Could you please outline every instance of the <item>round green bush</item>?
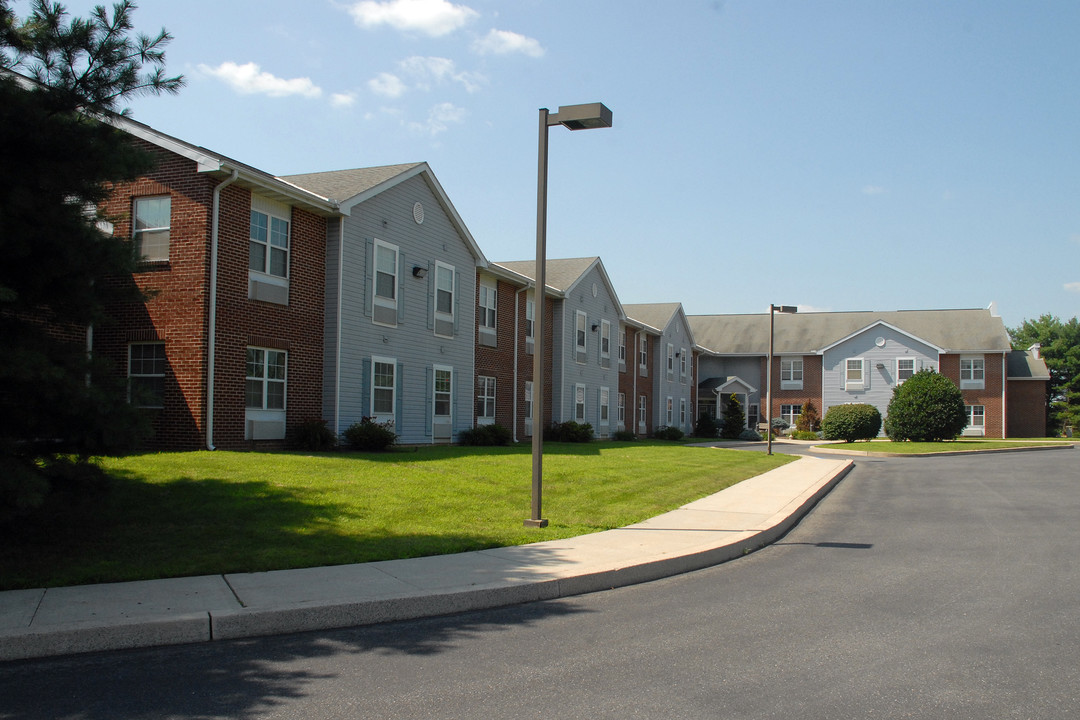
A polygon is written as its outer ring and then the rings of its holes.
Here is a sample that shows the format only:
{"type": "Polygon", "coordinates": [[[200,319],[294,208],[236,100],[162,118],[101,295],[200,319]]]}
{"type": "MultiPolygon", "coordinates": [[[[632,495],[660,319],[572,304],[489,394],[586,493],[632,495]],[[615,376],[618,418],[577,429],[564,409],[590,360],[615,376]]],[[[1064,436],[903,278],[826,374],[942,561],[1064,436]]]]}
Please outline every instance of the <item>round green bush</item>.
{"type": "Polygon", "coordinates": [[[856,440],[870,440],[877,436],[882,426],[882,418],[876,407],[868,404],[847,404],[830,407],[821,423],[824,440],[843,440],[847,442],[852,442],[856,440]]]}
{"type": "Polygon", "coordinates": [[[931,370],[921,370],[894,389],[892,398],[888,406],[885,427],[886,433],[892,441],[935,441],[956,439],[967,425],[968,419],[961,391],[952,380],[931,370]]]}
{"type": "Polygon", "coordinates": [[[675,441],[681,440],[684,436],[684,432],[679,428],[672,426],[661,426],[656,429],[653,436],[656,439],[675,441]]]}
{"type": "Polygon", "coordinates": [[[396,443],[397,436],[393,429],[393,423],[389,422],[380,423],[369,417],[363,417],[360,423],[355,423],[342,432],[346,442],[351,448],[363,451],[384,451],[396,443]]]}

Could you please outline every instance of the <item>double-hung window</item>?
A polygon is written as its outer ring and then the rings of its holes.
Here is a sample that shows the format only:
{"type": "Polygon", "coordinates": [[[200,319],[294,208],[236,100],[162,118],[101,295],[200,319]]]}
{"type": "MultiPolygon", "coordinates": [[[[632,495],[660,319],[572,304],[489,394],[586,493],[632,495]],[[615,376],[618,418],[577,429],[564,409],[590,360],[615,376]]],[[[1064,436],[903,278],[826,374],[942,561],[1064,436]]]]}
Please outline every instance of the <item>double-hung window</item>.
{"type": "Polygon", "coordinates": [[[915,371],[915,358],[898,358],[896,362],[896,384],[899,385],[914,375],[915,371]]]}
{"type": "Polygon", "coordinates": [[[968,424],[963,433],[965,435],[972,435],[981,436],[985,434],[985,406],[981,405],[965,405],[965,411],[968,417],[968,424]]]}
{"type": "Polygon", "coordinates": [[[533,381],[525,381],[524,396],[525,426],[525,433],[528,437],[532,435],[533,396],[533,381]]]}
{"type": "Polygon", "coordinates": [[[285,410],[286,396],[286,374],[287,356],[286,351],[254,347],[248,347],[246,351],[246,408],[250,410],[272,410],[281,411],[285,410]]]}
{"type": "Polygon", "coordinates": [[[781,389],[802,389],[803,385],[803,360],[792,358],[781,358],[781,389]]]}
{"type": "Polygon", "coordinates": [[[960,385],[961,389],[983,389],[985,382],[985,361],[984,357],[968,356],[960,358],[960,385]]]}
{"type": "Polygon", "coordinates": [[[435,334],[444,337],[450,337],[454,336],[455,310],[455,268],[436,260],[435,267],[435,295],[434,300],[435,334]]]}
{"type": "Polygon", "coordinates": [[[642,333],[640,336],[639,351],[639,374],[645,376],[647,372],[648,348],[648,341],[647,336],[642,333]]]}
{"type": "Polygon", "coordinates": [[[666,370],[667,378],[669,381],[673,379],[674,373],[674,344],[668,343],[666,353],[666,370]]]}
{"type": "Polygon", "coordinates": [[[586,362],[587,354],[587,316],[586,311],[576,311],[575,326],[575,340],[576,360],[579,364],[586,362]]]}
{"type": "Polygon", "coordinates": [[[160,408],[164,406],[164,386],[167,363],[165,352],[165,345],[162,341],[150,343],[133,343],[129,345],[128,382],[128,399],[133,406],[146,408],[160,408]]]}
{"type": "Polygon", "coordinates": [[[845,390],[860,390],[864,389],[864,360],[861,358],[853,358],[845,360],[845,390]]]}
{"type": "Polygon", "coordinates": [[[638,422],[641,429],[644,429],[647,423],[647,395],[640,395],[638,401],[638,422]]]}
{"type": "Polygon", "coordinates": [[[601,438],[609,436],[610,414],[610,389],[602,386],[599,390],[598,402],[600,434],[601,438]]]}
{"type": "MultiPolygon", "coordinates": [[[[490,424],[495,422],[496,400],[496,377],[478,376],[477,381],[476,410],[477,424],[490,424]]],[[[531,382],[526,385],[531,396],[531,382]]],[[[527,404],[531,406],[531,399],[527,404]]],[[[527,412],[532,412],[530,407],[527,412]]]]}
{"type": "Polygon", "coordinates": [[[610,350],[611,328],[610,320],[602,320],[600,324],[600,364],[605,367],[608,367],[610,363],[610,350]]]}
{"type": "Polygon", "coordinates": [[[575,421],[579,423],[584,423],[586,414],[585,399],[586,389],[584,384],[575,384],[575,421]]]}
{"type": "Polygon", "coordinates": [[[479,326],[481,330],[493,332],[496,330],[496,288],[490,286],[483,282],[480,282],[478,292],[478,304],[479,326]]]}
{"type": "Polygon", "coordinates": [[[685,403],[687,403],[686,398],[680,398],[680,426],[684,428],[686,427],[686,420],[687,422],[686,413],[687,408],[685,403]]]}
{"type": "Polygon", "coordinates": [[[535,307],[533,299],[527,299],[525,309],[525,337],[528,342],[532,342],[534,340],[535,312],[535,307]]]}
{"type": "Polygon", "coordinates": [[[670,395],[666,399],[665,425],[671,426],[673,421],[673,399],[670,395]]]}
{"type": "Polygon", "coordinates": [[[289,255],[289,220],[284,209],[273,208],[274,203],[263,201],[256,203],[253,198],[253,208],[250,213],[249,254],[249,270],[283,279],[288,277],[289,255]]]}
{"type": "Polygon", "coordinates": [[[625,329],[620,329],[619,338],[618,358],[620,365],[626,366],[626,349],[627,335],[625,329]]]}
{"type": "Polygon", "coordinates": [[[373,318],[376,323],[388,325],[396,325],[399,296],[399,250],[397,246],[375,239],[374,244],[374,257],[373,318]]]}
{"type": "Polygon", "coordinates": [[[434,385],[433,389],[434,401],[434,418],[439,419],[449,419],[451,416],[452,368],[434,366],[434,385]]]}
{"type": "Polygon", "coordinates": [[[625,397],[625,393],[621,392],[618,395],[618,404],[617,417],[618,427],[622,430],[625,426],[626,412],[625,397]]]}
{"type": "Polygon", "coordinates": [[[372,359],[371,398],[371,415],[381,422],[391,421],[394,419],[396,395],[396,359],[375,357],[372,359]]]}
{"type": "Polygon", "coordinates": [[[680,357],[680,377],[682,382],[685,383],[687,378],[687,352],[685,347],[680,349],[679,359],[680,357]]]}
{"type": "Polygon", "coordinates": [[[171,215],[171,198],[167,196],[134,198],[134,209],[133,236],[138,260],[146,262],[160,262],[169,260],[171,215]]]}
{"type": "Polygon", "coordinates": [[[781,410],[780,417],[788,423],[790,427],[795,427],[801,414],[802,405],[792,404],[781,404],[781,410]]]}

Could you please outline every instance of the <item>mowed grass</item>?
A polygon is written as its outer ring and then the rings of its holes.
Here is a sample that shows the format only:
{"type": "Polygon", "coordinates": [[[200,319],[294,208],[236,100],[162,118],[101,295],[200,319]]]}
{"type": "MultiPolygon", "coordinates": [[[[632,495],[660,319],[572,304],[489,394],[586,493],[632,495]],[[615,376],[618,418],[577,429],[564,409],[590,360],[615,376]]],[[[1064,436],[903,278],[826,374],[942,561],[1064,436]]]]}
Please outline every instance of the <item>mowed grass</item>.
{"type": "Polygon", "coordinates": [[[1041,439],[1007,440],[960,439],[951,441],[931,442],[916,442],[912,441],[896,442],[885,440],[875,440],[868,442],[842,443],[830,444],[819,446],[825,448],[843,449],[881,453],[912,454],[925,454],[1010,449],[1068,444],[1068,441],[1040,438],[1041,439]]]}
{"type": "Polygon", "coordinates": [[[575,444],[547,443],[544,452],[543,515],[551,521],[546,529],[525,528],[523,522],[531,513],[531,454],[529,446],[498,448],[437,447],[399,450],[383,454],[322,454],[207,452],[148,454],[101,460],[110,477],[106,492],[70,497],[59,494],[41,513],[5,530],[0,547],[0,590],[308,567],[436,555],[569,537],[627,525],[670,510],[795,459],[789,456],[651,442],[575,444]]]}

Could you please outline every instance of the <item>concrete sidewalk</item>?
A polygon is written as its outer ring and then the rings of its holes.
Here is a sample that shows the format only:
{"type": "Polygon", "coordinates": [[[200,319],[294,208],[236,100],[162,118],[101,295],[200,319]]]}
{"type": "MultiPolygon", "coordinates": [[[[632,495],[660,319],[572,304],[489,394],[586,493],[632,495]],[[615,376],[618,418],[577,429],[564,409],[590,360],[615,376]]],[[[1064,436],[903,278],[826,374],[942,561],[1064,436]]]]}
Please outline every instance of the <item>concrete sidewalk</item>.
{"type": "Polygon", "coordinates": [[[0,592],[0,661],[105,650],[188,643],[344,627],[448,614],[575,595],[653,580],[725,562],[771,543],[786,532],[849,471],[852,461],[806,457],[660,516],[632,526],[568,539],[435,557],[294,570],[0,592]]]}

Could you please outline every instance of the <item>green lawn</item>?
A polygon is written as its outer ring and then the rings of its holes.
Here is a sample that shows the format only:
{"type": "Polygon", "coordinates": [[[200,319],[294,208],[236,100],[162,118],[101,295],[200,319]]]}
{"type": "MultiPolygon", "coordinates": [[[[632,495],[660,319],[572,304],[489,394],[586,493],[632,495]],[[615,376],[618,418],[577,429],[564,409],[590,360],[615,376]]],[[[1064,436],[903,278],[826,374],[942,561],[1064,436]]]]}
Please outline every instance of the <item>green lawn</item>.
{"type": "Polygon", "coordinates": [[[569,537],[618,527],[652,517],[795,459],[787,456],[654,442],[575,444],[547,443],[544,456],[544,515],[552,523],[542,531],[522,526],[531,509],[531,454],[529,446],[498,448],[437,447],[399,450],[383,454],[322,454],[207,452],[147,454],[100,461],[110,476],[109,491],[75,499],[60,495],[39,514],[0,534],[0,590],[317,566],[442,554],[569,537]]]}
{"type": "Polygon", "coordinates": [[[921,454],[988,450],[1023,447],[1048,446],[1061,444],[1065,441],[1042,438],[1041,439],[1011,440],[960,439],[953,441],[931,442],[895,442],[884,440],[876,440],[869,442],[841,443],[822,445],[818,447],[874,452],[878,453],[921,454]]]}

